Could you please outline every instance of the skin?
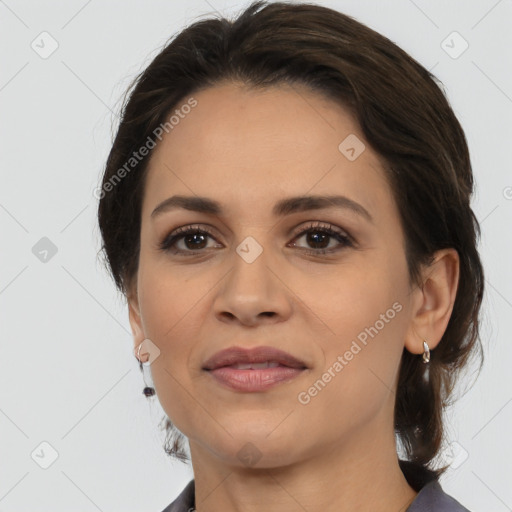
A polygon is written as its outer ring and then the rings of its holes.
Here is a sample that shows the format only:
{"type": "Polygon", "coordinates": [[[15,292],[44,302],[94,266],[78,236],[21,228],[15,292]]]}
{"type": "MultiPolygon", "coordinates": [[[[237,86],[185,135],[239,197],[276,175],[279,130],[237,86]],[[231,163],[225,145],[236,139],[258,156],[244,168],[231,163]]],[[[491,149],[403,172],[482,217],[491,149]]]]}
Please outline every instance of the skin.
{"type": "Polygon", "coordinates": [[[398,465],[393,427],[393,413],[399,365],[404,347],[421,358],[424,338],[434,350],[445,330],[453,307],[459,275],[457,252],[450,248],[437,253],[435,262],[425,270],[421,288],[409,282],[400,217],[379,159],[366,142],[356,122],[345,108],[305,88],[282,86],[255,91],[233,83],[225,83],[193,95],[199,104],[167,134],[152,154],[143,198],[139,269],[127,295],[135,350],[144,339],[150,339],[161,351],[150,367],[157,395],[170,420],[188,437],[196,485],[196,508],[199,512],[236,511],[405,511],[417,494],[408,484],[398,465]],[[249,348],[267,344],[286,351],[307,363],[308,368],[298,377],[258,393],[241,393],[222,386],[200,367],[217,351],[235,345],[249,348]],[[373,223],[348,209],[328,208],[273,217],[272,206],[279,200],[293,195],[343,194],[364,207],[373,218],[373,223]],[[308,390],[348,349],[366,327],[373,326],[397,302],[403,307],[305,406],[297,401],[298,394],[308,390]],[[151,212],[163,201],[174,195],[207,196],[220,202],[225,212],[217,216],[177,208],[151,218],[151,212]],[[189,255],[162,251],[157,245],[176,228],[193,224],[208,227],[212,233],[202,244],[182,238],[175,246],[189,255]],[[331,236],[320,247],[305,234],[294,236],[314,220],[352,236],[354,246],[344,245],[331,236]],[[355,161],[349,161],[337,147],[350,134],[355,134],[367,147],[355,161]],[[264,251],[250,264],[235,251],[247,236],[253,237],[264,251]],[[261,458],[252,466],[236,456],[249,441],[261,458]],[[303,251],[327,246],[330,254],[307,254],[303,251]]]}

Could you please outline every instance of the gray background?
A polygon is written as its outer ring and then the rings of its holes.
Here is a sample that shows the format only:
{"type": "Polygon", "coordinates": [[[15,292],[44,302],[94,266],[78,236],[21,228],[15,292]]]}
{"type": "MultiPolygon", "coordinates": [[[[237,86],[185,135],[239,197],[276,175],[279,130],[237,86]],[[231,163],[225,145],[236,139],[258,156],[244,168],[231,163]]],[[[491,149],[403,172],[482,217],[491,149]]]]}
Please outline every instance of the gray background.
{"type": "MultiPolygon", "coordinates": [[[[93,194],[108,153],[122,93],[134,75],[147,66],[170,35],[202,15],[219,11],[229,16],[249,2],[215,0],[165,1],[48,1],[0,0],[0,131],[0,219],[2,232],[0,283],[1,341],[0,374],[0,511],[162,511],[192,477],[191,468],[169,460],[161,447],[164,434],[157,429],[163,411],[156,401],[151,406],[142,394],[142,378],[133,355],[126,307],[98,260],[99,238],[95,218],[97,202],[93,194]],[[51,50],[52,39],[58,42],[58,49],[45,59],[31,47],[33,40],[39,52],[51,50]],[[39,466],[50,462],[53,449],[59,456],[46,470],[39,466]]],[[[443,460],[453,460],[453,467],[441,480],[444,489],[473,511],[500,512],[512,509],[510,425],[512,420],[511,337],[512,298],[511,263],[512,176],[510,170],[512,94],[512,4],[511,0],[435,1],[419,0],[315,2],[349,14],[390,38],[438,76],[468,137],[477,185],[473,206],[482,226],[481,252],[487,272],[482,331],[486,362],[478,381],[450,410],[449,444],[443,452],[443,460]]],[[[459,394],[472,383],[476,375],[470,372],[459,394]]]]}

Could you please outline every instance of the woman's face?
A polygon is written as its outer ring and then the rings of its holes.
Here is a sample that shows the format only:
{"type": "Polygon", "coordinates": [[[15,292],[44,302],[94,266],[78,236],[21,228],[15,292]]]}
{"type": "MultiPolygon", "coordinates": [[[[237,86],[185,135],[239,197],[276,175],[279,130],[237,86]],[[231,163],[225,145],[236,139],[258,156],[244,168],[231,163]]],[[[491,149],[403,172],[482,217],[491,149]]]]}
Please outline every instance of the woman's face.
{"type": "Polygon", "coordinates": [[[149,166],[142,208],[140,260],[134,295],[130,299],[130,316],[136,347],[147,338],[161,351],[150,367],[159,401],[172,422],[189,438],[193,458],[209,458],[231,465],[282,466],[319,455],[327,456],[342,451],[357,458],[360,452],[393,440],[393,407],[400,359],[407,339],[421,354],[423,341],[411,331],[414,292],[410,286],[399,214],[378,158],[365,141],[354,119],[342,107],[304,88],[275,87],[253,92],[228,83],[193,94],[196,106],[180,110],[179,120],[154,150],[149,166]],[[202,367],[218,351],[236,346],[247,349],[265,345],[285,351],[305,363],[306,369],[293,372],[293,377],[262,390],[233,389],[202,367]],[[169,206],[154,210],[172,196],[203,198],[219,204],[218,214],[169,206]],[[315,209],[315,201],[293,202],[277,213],[275,206],[297,196],[344,196],[315,209]],[[198,233],[185,235],[163,248],[177,229],[191,226],[198,233]]]}

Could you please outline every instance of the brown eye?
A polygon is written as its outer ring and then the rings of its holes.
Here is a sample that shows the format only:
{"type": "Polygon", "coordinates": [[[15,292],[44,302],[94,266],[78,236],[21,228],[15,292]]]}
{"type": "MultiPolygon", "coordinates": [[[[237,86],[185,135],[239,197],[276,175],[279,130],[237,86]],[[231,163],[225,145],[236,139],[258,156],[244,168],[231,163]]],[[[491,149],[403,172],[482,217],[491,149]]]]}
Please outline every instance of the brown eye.
{"type": "MultiPolygon", "coordinates": [[[[313,250],[303,249],[306,253],[313,254],[323,254],[335,252],[344,247],[350,247],[354,245],[350,237],[342,232],[334,229],[330,224],[326,226],[319,224],[315,224],[309,226],[301,231],[295,236],[294,240],[304,237],[308,245],[313,250]],[[329,244],[334,240],[339,242],[329,249],[329,244]]],[[[296,246],[295,242],[293,245],[296,246]]]]}
{"type": "MultiPolygon", "coordinates": [[[[308,247],[304,248],[299,246],[294,242],[292,246],[297,247],[306,254],[318,255],[336,252],[346,247],[350,247],[354,246],[354,242],[350,236],[340,230],[333,228],[331,224],[324,225],[320,223],[314,223],[301,230],[294,237],[294,241],[304,237],[308,247]],[[337,242],[333,246],[329,247],[332,241],[337,242]]],[[[214,247],[212,246],[208,247],[208,239],[215,240],[211,232],[204,227],[194,226],[188,226],[179,228],[164,238],[159,245],[160,250],[174,254],[193,255],[204,253],[206,249],[214,247]]]]}
{"type": "Polygon", "coordinates": [[[194,253],[194,251],[201,251],[207,247],[208,238],[213,238],[210,232],[204,228],[199,228],[196,226],[188,226],[183,228],[179,228],[166,237],[164,239],[159,245],[159,248],[163,251],[178,253],[194,253]],[[179,242],[183,241],[183,246],[180,248],[176,248],[179,242]]]}

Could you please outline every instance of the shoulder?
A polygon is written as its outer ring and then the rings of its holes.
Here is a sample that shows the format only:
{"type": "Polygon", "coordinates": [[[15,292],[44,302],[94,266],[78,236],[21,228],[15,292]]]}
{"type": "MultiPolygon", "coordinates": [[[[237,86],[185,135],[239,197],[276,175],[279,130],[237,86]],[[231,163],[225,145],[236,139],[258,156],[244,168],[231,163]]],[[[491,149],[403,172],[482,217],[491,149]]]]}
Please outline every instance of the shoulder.
{"type": "Polygon", "coordinates": [[[471,512],[452,497],[444,492],[438,480],[432,480],[421,489],[416,498],[407,510],[406,512],[471,512]]]}
{"type": "Polygon", "coordinates": [[[415,499],[409,507],[406,512],[471,512],[451,496],[444,492],[435,472],[415,463],[403,460],[399,460],[400,466],[408,482],[418,493],[415,499]]]}
{"type": "Polygon", "coordinates": [[[186,486],[183,490],[173,502],[165,508],[162,512],[192,512],[195,508],[195,481],[191,480],[186,486]]]}

